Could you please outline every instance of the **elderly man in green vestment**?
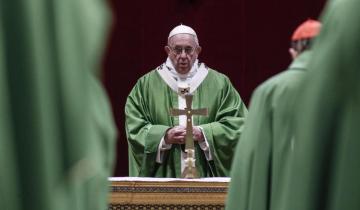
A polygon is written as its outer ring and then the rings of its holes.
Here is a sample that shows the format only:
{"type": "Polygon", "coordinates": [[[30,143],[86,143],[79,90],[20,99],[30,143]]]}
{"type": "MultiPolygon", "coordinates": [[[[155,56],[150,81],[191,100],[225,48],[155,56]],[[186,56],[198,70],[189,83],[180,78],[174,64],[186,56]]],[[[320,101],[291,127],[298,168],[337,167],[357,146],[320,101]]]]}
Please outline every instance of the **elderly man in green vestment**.
{"type": "Polygon", "coordinates": [[[298,125],[296,129],[296,137],[293,161],[291,163],[291,173],[289,177],[287,198],[281,210],[341,210],[360,210],[360,169],[359,165],[360,155],[360,69],[360,0],[336,0],[329,3],[323,16],[323,30],[314,47],[314,56],[309,66],[309,73],[306,78],[306,86],[299,105],[302,111],[298,118],[298,125]]]}
{"type": "Polygon", "coordinates": [[[193,137],[195,145],[196,166],[200,177],[229,176],[234,149],[240,137],[247,110],[238,93],[226,76],[214,70],[207,67],[204,63],[200,63],[197,58],[201,51],[198,38],[194,30],[186,25],[179,25],[172,30],[168,37],[168,44],[165,48],[168,58],[163,64],[140,78],[129,95],[125,106],[126,122],[126,130],[129,147],[129,176],[159,177],[180,177],[184,167],[185,154],[183,148],[186,132],[186,116],[171,117],[169,111],[172,107],[182,109],[186,106],[184,94],[193,94],[192,108],[209,108],[208,116],[193,116],[193,137]]]}
{"type": "Polygon", "coordinates": [[[287,162],[293,146],[293,140],[294,133],[293,122],[294,106],[298,102],[297,93],[307,68],[307,64],[311,55],[310,46],[312,40],[319,32],[321,25],[318,21],[312,20],[308,20],[299,26],[295,31],[292,37],[291,47],[289,51],[294,60],[287,70],[271,78],[259,86],[255,91],[251,100],[249,114],[241,141],[238,144],[231,174],[231,180],[228,198],[226,204],[226,209],[231,210],[278,210],[283,194],[283,178],[286,173],[287,162]]]}

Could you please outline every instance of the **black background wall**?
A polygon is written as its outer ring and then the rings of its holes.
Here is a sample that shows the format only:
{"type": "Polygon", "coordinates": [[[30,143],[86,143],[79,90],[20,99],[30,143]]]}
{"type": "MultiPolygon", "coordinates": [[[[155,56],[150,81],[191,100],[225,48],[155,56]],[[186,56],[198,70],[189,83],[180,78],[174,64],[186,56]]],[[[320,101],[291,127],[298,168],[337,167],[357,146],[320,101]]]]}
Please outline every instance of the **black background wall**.
{"type": "Polygon", "coordinates": [[[256,86],[271,76],[285,69],[291,61],[288,51],[290,37],[294,29],[302,22],[309,18],[318,18],[326,0],[304,0],[300,1],[278,0],[269,1],[259,0],[159,0],[152,1],[126,0],[111,0],[110,4],[114,14],[114,22],[103,64],[104,68],[103,76],[105,85],[111,100],[115,117],[119,132],[117,151],[117,162],[114,176],[128,176],[127,145],[124,127],[124,107],[127,96],[139,77],[165,61],[166,57],[164,50],[168,34],[172,28],[181,23],[193,27],[197,33],[203,50],[200,56],[200,61],[205,62],[208,66],[226,74],[230,79],[239,92],[244,101],[248,104],[252,92],[256,86]]]}

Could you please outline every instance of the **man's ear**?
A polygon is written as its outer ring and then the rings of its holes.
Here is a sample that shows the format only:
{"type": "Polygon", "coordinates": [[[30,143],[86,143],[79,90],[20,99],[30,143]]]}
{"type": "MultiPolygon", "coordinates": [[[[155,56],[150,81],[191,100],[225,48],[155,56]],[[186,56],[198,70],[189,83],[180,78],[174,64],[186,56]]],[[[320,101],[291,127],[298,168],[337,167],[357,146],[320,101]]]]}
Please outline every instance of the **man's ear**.
{"type": "Polygon", "coordinates": [[[293,60],[298,56],[298,52],[294,49],[293,48],[289,48],[289,52],[293,60]]]}
{"type": "Polygon", "coordinates": [[[168,56],[170,53],[170,47],[169,46],[165,46],[164,49],[168,56]]]}
{"type": "Polygon", "coordinates": [[[202,50],[201,46],[198,46],[196,49],[196,53],[199,55],[200,54],[202,50]]]}

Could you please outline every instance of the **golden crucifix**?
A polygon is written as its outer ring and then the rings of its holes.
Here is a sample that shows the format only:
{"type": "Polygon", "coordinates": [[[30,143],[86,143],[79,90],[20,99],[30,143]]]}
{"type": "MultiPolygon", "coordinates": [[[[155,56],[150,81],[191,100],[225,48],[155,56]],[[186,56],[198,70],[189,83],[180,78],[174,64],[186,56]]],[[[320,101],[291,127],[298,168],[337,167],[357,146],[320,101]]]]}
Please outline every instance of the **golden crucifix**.
{"type": "Polygon", "coordinates": [[[186,102],[186,106],[184,110],[176,109],[171,109],[170,112],[171,116],[175,116],[186,115],[187,119],[186,120],[186,133],[185,148],[185,152],[187,153],[185,161],[185,168],[182,174],[183,179],[184,178],[197,178],[198,176],[195,163],[195,151],[193,137],[192,120],[192,116],[195,115],[202,115],[207,116],[208,112],[207,108],[196,109],[192,109],[192,103],[193,95],[189,94],[186,94],[185,97],[186,102]]]}

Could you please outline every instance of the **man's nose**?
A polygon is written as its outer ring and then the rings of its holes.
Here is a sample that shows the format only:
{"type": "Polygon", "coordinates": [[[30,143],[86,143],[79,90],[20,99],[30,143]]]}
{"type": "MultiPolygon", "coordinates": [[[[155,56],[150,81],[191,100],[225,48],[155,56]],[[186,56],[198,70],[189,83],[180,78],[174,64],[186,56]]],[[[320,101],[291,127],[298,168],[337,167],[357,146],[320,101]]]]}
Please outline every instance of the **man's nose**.
{"type": "Polygon", "coordinates": [[[181,54],[180,52],[180,57],[185,58],[187,57],[187,55],[184,48],[183,50],[182,48],[181,54]]]}

